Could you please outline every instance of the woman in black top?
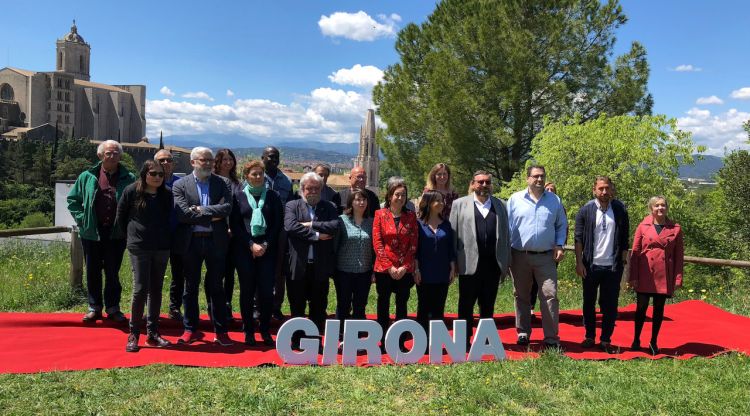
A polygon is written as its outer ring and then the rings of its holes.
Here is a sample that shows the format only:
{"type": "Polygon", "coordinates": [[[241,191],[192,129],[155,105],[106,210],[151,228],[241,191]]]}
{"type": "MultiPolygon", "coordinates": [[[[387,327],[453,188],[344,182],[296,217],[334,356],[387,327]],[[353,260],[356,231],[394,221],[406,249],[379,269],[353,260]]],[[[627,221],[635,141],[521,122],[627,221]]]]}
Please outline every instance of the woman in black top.
{"type": "Polygon", "coordinates": [[[230,218],[230,225],[233,235],[230,254],[234,258],[240,285],[240,308],[245,336],[245,344],[251,346],[256,345],[252,303],[257,288],[260,333],[263,343],[268,346],[275,345],[270,333],[270,321],[273,303],[273,291],[275,279],[276,253],[277,243],[282,227],[282,206],[280,198],[276,192],[265,187],[264,178],[265,171],[263,162],[257,160],[246,163],[243,169],[243,177],[247,180],[245,185],[233,193],[233,206],[230,218]]]}
{"type": "MultiPolygon", "coordinates": [[[[213,173],[226,179],[231,189],[232,193],[242,188],[242,184],[237,175],[237,160],[234,154],[230,149],[225,148],[217,151],[215,158],[214,168],[213,173]]],[[[232,302],[235,278],[235,266],[233,256],[227,254],[226,259],[224,272],[221,278],[225,294],[227,312],[227,316],[230,322],[234,320],[232,313],[232,302]]],[[[208,291],[208,285],[204,285],[209,313],[211,310],[211,303],[208,291]]],[[[233,235],[230,224],[229,229],[230,245],[233,235]]]]}
{"type": "Polygon", "coordinates": [[[127,244],[133,272],[133,288],[130,332],[126,347],[126,352],[137,352],[140,332],[140,324],[143,319],[144,307],[148,299],[147,338],[146,344],[155,347],[164,347],[171,344],[158,334],[158,323],[161,303],[163,280],[170,252],[170,235],[169,220],[173,200],[172,193],[164,186],[164,170],[158,163],[148,159],[143,165],[138,180],[124,189],[117,210],[116,223],[119,228],[127,231],[127,244]]]}

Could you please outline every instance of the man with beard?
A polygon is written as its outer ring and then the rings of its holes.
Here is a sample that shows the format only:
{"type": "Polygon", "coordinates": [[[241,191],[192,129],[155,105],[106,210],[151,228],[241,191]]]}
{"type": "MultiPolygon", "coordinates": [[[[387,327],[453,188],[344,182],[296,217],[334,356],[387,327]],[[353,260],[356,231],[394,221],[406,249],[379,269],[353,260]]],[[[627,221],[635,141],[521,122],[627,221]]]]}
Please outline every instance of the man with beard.
{"type": "Polygon", "coordinates": [[[492,177],[488,172],[481,170],[474,173],[471,183],[472,194],[455,200],[451,206],[450,221],[453,231],[459,279],[458,319],[467,320],[467,346],[472,332],[474,305],[478,303],[481,318],[493,318],[494,306],[500,281],[508,274],[510,252],[507,211],[503,201],[491,195],[492,187],[492,177]]]}
{"type": "Polygon", "coordinates": [[[527,189],[515,193],[508,199],[508,221],[510,229],[511,249],[511,273],[513,278],[516,316],[517,344],[521,346],[528,346],[531,333],[530,296],[533,279],[538,285],[545,348],[559,349],[559,302],[557,296],[557,265],[564,257],[564,245],[567,233],[567,218],[559,197],[553,193],[545,190],[546,171],[543,166],[532,165],[527,168],[527,189]]]}
{"type": "MultiPolygon", "coordinates": [[[[338,225],[337,213],[333,203],[320,200],[320,193],[323,186],[323,179],[314,172],[308,172],[300,178],[301,199],[290,201],[285,206],[284,223],[288,241],[289,253],[287,268],[287,285],[290,308],[292,317],[303,317],[309,300],[309,317],[323,332],[326,315],[327,298],[329,287],[329,279],[334,272],[335,260],[333,241],[338,225]]],[[[293,346],[297,346],[300,337],[296,335],[293,339],[293,346]]]]}
{"type": "Polygon", "coordinates": [[[198,296],[200,284],[202,263],[206,264],[206,274],[205,283],[208,287],[212,306],[210,312],[212,316],[216,334],[214,342],[223,346],[228,346],[233,344],[228,336],[226,303],[224,292],[219,279],[223,272],[229,239],[226,217],[231,213],[232,195],[228,183],[221,177],[212,173],[214,158],[212,151],[204,147],[196,147],[191,152],[191,163],[194,171],[174,183],[173,191],[179,224],[176,229],[174,250],[183,256],[185,283],[183,298],[185,331],[177,342],[189,344],[201,338],[201,334],[197,331],[199,316],[198,296]]]}

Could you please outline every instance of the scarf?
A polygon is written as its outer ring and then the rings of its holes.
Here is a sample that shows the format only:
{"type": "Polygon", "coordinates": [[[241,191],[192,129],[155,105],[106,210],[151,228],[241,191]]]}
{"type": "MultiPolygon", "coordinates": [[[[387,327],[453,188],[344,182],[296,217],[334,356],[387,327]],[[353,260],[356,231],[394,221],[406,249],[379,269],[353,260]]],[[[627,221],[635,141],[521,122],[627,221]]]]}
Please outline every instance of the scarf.
{"type": "Polygon", "coordinates": [[[252,237],[260,236],[265,234],[267,226],[262,211],[265,201],[267,190],[263,185],[260,187],[253,187],[248,183],[243,190],[247,198],[249,204],[253,211],[250,219],[244,218],[246,228],[252,237]],[[257,202],[254,196],[261,195],[257,202]]]}

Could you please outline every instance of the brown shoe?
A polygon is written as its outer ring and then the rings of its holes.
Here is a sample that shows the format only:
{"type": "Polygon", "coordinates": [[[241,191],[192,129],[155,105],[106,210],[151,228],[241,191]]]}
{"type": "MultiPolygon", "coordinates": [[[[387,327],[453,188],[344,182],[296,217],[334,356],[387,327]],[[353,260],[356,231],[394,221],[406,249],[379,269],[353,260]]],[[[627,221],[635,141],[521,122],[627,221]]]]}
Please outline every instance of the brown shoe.
{"type": "Polygon", "coordinates": [[[160,348],[167,347],[171,345],[171,343],[163,338],[162,338],[160,334],[156,332],[149,332],[146,342],[146,345],[153,347],[157,347],[160,348]]]}
{"type": "Polygon", "coordinates": [[[82,321],[85,323],[93,323],[97,321],[98,320],[102,320],[103,316],[101,311],[89,311],[83,316],[82,321]]]}
{"type": "Polygon", "coordinates": [[[139,335],[140,334],[131,332],[128,337],[128,340],[125,348],[126,352],[138,352],[140,348],[139,348],[138,344],[139,340],[139,335]]]}

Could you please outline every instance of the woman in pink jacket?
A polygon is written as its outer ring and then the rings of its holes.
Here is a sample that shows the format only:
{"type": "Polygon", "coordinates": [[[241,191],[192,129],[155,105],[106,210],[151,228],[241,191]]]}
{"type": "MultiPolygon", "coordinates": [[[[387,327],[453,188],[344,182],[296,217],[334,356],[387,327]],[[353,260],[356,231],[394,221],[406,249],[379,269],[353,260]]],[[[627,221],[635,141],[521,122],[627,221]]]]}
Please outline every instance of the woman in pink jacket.
{"type": "Polygon", "coordinates": [[[649,298],[653,298],[652,334],[649,345],[650,353],[654,355],[659,353],[657,340],[663,317],[666,299],[671,297],[676,289],[682,285],[684,252],[683,235],[680,225],[667,218],[668,204],[663,195],[650,198],[648,206],[652,214],[645,217],[636,229],[630,262],[629,283],[634,289],[637,295],[637,305],[635,317],[635,334],[631,349],[640,350],[640,336],[649,303],[649,298]]]}

